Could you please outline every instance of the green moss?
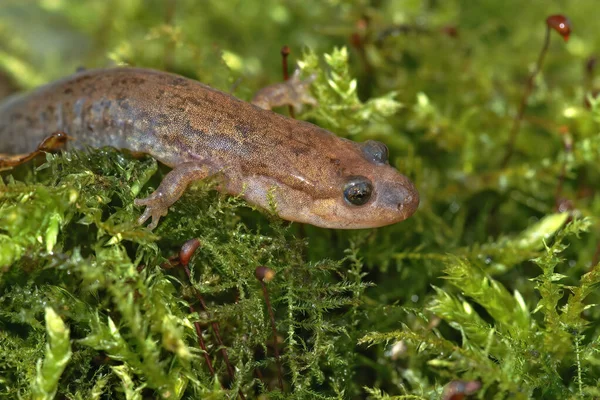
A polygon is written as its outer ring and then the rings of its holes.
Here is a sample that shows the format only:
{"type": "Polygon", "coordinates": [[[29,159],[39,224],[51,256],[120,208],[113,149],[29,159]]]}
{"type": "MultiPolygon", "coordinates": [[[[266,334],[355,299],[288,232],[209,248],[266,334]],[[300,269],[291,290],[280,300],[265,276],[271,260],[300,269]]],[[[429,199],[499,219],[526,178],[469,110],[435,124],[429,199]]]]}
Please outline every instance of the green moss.
{"type": "Polygon", "coordinates": [[[122,62],[180,72],[248,100],[258,87],[281,80],[279,48],[287,43],[304,74],[317,74],[312,90],[320,105],[299,116],[355,140],[382,140],[390,147],[391,163],[414,181],[422,197],[419,212],[403,223],[375,230],[335,231],[288,223],[248,207],[241,199],[216,194],[210,181],[193,185],[152,233],[135,222],[141,211],[132,201],[153,191],[167,170],[150,157],[138,158],[111,148],[54,154],[3,173],[0,182],[0,398],[52,397],[73,399],[230,398],[314,399],[318,398],[437,399],[451,380],[476,380],[482,383],[474,398],[596,398],[600,373],[599,246],[600,102],[591,95],[600,85],[590,58],[598,45],[596,1],[584,0],[550,9],[548,4],[511,1],[363,1],[353,2],[205,1],[110,1],[43,0],[27,3],[10,0],[0,3],[0,68],[23,88],[31,88],[82,66],[99,67],[122,62]],[[529,101],[511,162],[501,167],[510,128],[524,89],[523,84],[543,43],[546,16],[559,12],[570,16],[574,31],[568,43],[553,33],[549,52],[529,101]],[[190,237],[202,243],[190,262],[191,279],[168,261],[190,237]],[[253,273],[259,264],[275,270],[275,279],[266,284],[278,332],[274,339],[263,290],[253,273]],[[284,391],[279,390],[274,345],[281,351],[284,391]],[[226,349],[235,377],[230,376],[221,350],[226,349]],[[198,346],[197,321],[208,351],[198,346]],[[204,311],[196,298],[199,292],[209,308],[204,311]],[[212,377],[205,354],[216,372],[212,377]]]}
{"type": "Polygon", "coordinates": [[[48,334],[48,343],[46,348],[45,361],[39,360],[37,366],[37,374],[35,380],[32,385],[33,399],[53,399],[56,393],[59,379],[66,365],[69,361],[72,355],[70,345],[69,330],[61,319],[52,308],[47,307],[45,311],[46,326],[48,334]]]}

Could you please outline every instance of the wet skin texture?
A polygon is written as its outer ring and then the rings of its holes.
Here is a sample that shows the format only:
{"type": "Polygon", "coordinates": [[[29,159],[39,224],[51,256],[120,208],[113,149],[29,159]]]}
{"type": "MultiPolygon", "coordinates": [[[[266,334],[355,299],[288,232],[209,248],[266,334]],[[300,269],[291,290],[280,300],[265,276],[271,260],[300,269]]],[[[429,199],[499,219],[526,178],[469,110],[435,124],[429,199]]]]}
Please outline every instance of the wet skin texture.
{"type": "Polygon", "coordinates": [[[261,90],[261,108],[184,77],[152,70],[129,68],[84,71],[43,87],[31,93],[11,98],[0,106],[0,154],[31,153],[44,139],[56,132],[65,132],[69,137],[67,147],[80,148],[84,145],[95,147],[108,146],[151,155],[173,169],[163,180],[158,189],[147,198],[136,200],[136,204],[147,206],[140,223],[152,216],[151,228],[192,182],[215,174],[223,179],[219,190],[235,195],[240,195],[250,203],[265,208],[270,208],[273,200],[280,218],[331,228],[351,229],[378,227],[402,221],[414,213],[418,207],[419,197],[414,184],[387,163],[387,148],[379,142],[369,141],[361,144],[341,138],[310,123],[294,120],[265,109],[265,99],[276,98],[275,104],[287,103],[298,107],[298,101],[314,103],[314,99],[299,91],[293,82],[276,85],[261,90]]]}

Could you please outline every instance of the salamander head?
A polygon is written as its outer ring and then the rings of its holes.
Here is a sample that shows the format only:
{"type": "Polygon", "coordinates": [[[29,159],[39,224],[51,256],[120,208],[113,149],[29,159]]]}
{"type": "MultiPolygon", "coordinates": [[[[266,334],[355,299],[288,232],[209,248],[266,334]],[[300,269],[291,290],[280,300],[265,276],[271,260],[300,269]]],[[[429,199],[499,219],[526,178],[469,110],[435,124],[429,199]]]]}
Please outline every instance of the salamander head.
{"type": "Polygon", "coordinates": [[[403,221],[409,217],[417,210],[419,203],[419,195],[414,185],[410,180],[388,164],[388,150],[384,144],[373,141],[368,141],[362,144],[357,145],[363,156],[345,157],[344,162],[343,173],[338,182],[337,195],[326,199],[315,199],[310,210],[316,225],[332,228],[347,229],[373,228],[392,224],[403,221]]]}
{"type": "Polygon", "coordinates": [[[284,186],[280,180],[277,185],[278,189],[274,192],[278,215],[285,219],[314,225],[327,228],[350,229],[373,228],[393,224],[405,220],[417,210],[419,203],[419,195],[414,185],[410,180],[388,164],[388,151],[384,144],[372,140],[361,144],[345,140],[340,140],[328,150],[321,148],[320,162],[312,155],[312,166],[303,170],[302,176],[297,177],[303,184],[288,184],[284,186]]]}

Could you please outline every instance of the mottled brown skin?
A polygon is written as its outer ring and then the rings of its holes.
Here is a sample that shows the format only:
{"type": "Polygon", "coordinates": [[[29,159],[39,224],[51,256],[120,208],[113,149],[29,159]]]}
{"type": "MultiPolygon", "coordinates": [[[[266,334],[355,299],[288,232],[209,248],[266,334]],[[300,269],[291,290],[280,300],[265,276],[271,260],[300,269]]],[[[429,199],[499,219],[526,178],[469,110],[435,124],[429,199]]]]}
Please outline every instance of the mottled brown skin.
{"type": "MultiPolygon", "coordinates": [[[[275,203],[277,214],[283,218],[324,227],[349,229],[377,227],[401,221],[412,215],[418,206],[419,198],[414,186],[407,178],[383,161],[373,160],[365,145],[343,139],[310,123],[294,120],[245,102],[195,81],[171,74],[152,70],[129,68],[84,71],[43,87],[31,93],[11,98],[0,106],[0,154],[28,153],[36,149],[43,140],[55,132],[64,132],[70,137],[66,147],[108,146],[149,154],[173,169],[163,180],[157,190],[145,199],[136,200],[136,204],[147,206],[140,223],[152,216],[152,228],[191,182],[216,174],[223,178],[222,191],[241,196],[251,203],[267,209],[275,203]],[[346,201],[343,194],[344,187],[351,176],[362,176],[371,180],[374,190],[370,199],[365,205],[355,206],[346,201]]],[[[289,84],[288,89],[289,104],[298,106],[296,98],[307,98],[289,84]]],[[[275,89],[278,104],[282,96],[280,86],[275,89]]],[[[269,97],[263,90],[262,100],[269,97]]]]}

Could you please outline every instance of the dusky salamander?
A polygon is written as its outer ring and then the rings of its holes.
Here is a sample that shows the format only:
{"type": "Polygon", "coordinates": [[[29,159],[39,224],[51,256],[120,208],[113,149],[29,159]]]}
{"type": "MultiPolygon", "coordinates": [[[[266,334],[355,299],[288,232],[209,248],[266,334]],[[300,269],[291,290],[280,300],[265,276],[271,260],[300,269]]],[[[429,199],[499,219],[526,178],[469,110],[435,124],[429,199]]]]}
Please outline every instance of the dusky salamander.
{"type": "Polygon", "coordinates": [[[412,182],[388,164],[388,150],[384,144],[374,141],[359,143],[339,137],[313,124],[289,118],[268,110],[272,105],[315,103],[306,90],[307,85],[295,76],[286,82],[268,87],[259,92],[252,104],[185,77],[153,70],[134,68],[112,68],[83,71],[30,92],[12,97],[0,105],[0,153],[9,154],[29,153],[55,132],[64,132],[69,138],[65,146],[73,148],[109,146],[138,153],[146,153],[172,168],[154,192],[146,198],[136,200],[134,204],[146,207],[138,222],[143,223],[151,217],[150,228],[154,228],[190,183],[217,174],[223,178],[218,190],[235,195],[240,195],[250,203],[266,209],[275,202],[277,213],[281,218],[328,228],[350,229],[379,227],[403,221],[415,212],[419,203],[419,195],[412,182]]]}

